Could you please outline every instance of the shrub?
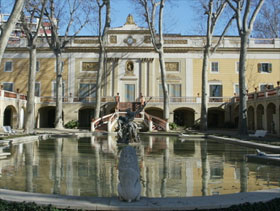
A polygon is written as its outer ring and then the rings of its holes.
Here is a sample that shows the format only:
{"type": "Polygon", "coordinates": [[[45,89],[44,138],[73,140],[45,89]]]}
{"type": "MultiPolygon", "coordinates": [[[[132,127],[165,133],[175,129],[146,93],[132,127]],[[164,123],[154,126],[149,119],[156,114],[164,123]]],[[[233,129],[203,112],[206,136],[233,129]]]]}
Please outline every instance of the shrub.
{"type": "Polygon", "coordinates": [[[176,123],[173,122],[169,124],[169,128],[172,130],[176,130],[178,127],[176,123]]]}
{"type": "Polygon", "coordinates": [[[72,129],[78,128],[79,124],[78,121],[72,120],[68,122],[65,124],[66,129],[67,128],[72,129]]]}

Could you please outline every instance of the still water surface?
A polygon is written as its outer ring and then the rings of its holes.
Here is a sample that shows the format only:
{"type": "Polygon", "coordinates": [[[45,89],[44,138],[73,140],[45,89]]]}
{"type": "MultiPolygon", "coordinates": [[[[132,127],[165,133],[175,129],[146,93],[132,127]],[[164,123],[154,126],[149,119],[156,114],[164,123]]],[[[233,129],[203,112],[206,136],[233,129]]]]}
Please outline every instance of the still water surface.
{"type": "MultiPolygon", "coordinates": [[[[142,145],[135,146],[138,155],[141,174],[142,196],[151,197],[179,197],[224,194],[253,191],[280,187],[280,167],[253,163],[247,163],[244,159],[244,155],[255,153],[253,149],[228,144],[224,144],[209,140],[197,139],[182,141],[176,137],[142,136],[142,145]]],[[[121,147],[116,145],[115,137],[109,136],[82,138],[59,138],[12,146],[9,150],[13,154],[6,159],[0,161],[0,188],[32,192],[84,196],[100,196],[104,197],[117,196],[118,172],[118,159],[121,147]]]]}

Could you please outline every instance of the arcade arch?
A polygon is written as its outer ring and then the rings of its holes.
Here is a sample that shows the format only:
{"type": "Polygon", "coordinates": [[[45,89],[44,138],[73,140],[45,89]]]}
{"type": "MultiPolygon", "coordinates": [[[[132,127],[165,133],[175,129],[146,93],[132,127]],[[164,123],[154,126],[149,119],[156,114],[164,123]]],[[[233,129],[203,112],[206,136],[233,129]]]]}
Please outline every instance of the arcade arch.
{"type": "Polygon", "coordinates": [[[208,127],[211,128],[222,128],[224,126],[225,112],[223,109],[219,108],[209,108],[208,111],[208,127]]]}
{"type": "Polygon", "coordinates": [[[39,128],[54,128],[55,118],[55,106],[45,106],[47,107],[43,107],[38,110],[38,114],[39,128]]]}
{"type": "Polygon", "coordinates": [[[267,110],[266,114],[267,120],[267,131],[273,134],[277,133],[276,132],[275,124],[276,120],[276,107],[274,103],[269,103],[267,106],[267,110]]]}
{"type": "Polygon", "coordinates": [[[3,126],[11,126],[12,128],[16,128],[17,126],[17,120],[18,120],[17,116],[17,112],[15,107],[11,105],[10,105],[6,107],[3,114],[3,126]]]}
{"type": "Polygon", "coordinates": [[[191,127],[194,125],[195,117],[195,111],[193,109],[184,107],[185,108],[179,108],[175,109],[173,113],[174,113],[174,122],[178,125],[180,126],[191,127]]]}
{"type": "Polygon", "coordinates": [[[90,128],[91,123],[92,119],[94,116],[94,109],[92,108],[87,107],[83,107],[79,109],[78,120],[79,124],[79,128],[90,128]]]}
{"type": "Polygon", "coordinates": [[[264,106],[261,104],[260,103],[257,107],[257,129],[264,129],[264,117],[263,119],[264,113],[264,106]]]}
{"type": "Polygon", "coordinates": [[[159,108],[153,107],[149,107],[145,109],[145,112],[149,114],[150,115],[152,115],[160,118],[163,119],[163,110],[159,108]]]}
{"type": "Polygon", "coordinates": [[[252,106],[251,105],[248,109],[248,129],[251,130],[255,130],[255,122],[254,107],[252,106]]]}

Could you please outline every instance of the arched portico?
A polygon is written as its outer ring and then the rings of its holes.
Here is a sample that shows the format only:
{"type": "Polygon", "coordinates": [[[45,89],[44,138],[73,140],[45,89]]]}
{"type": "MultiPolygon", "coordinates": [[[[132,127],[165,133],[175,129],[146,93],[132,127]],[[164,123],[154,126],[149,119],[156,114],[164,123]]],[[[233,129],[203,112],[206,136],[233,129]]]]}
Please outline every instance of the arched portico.
{"type": "Polygon", "coordinates": [[[149,107],[145,109],[145,112],[151,115],[161,118],[163,118],[163,110],[160,108],[153,107],[149,107]]]}
{"type": "Polygon", "coordinates": [[[261,104],[260,103],[257,107],[257,129],[264,129],[264,106],[261,104]]]}
{"type": "Polygon", "coordinates": [[[15,107],[11,105],[10,105],[6,107],[3,114],[3,126],[11,126],[12,128],[16,128],[17,126],[17,112],[15,107]]]}
{"type": "Polygon", "coordinates": [[[222,128],[224,126],[225,112],[223,109],[219,108],[212,107],[214,108],[209,108],[208,111],[208,127],[211,128],[222,128]]]}
{"type": "Polygon", "coordinates": [[[277,133],[276,132],[275,124],[276,120],[276,105],[273,103],[269,103],[267,106],[267,110],[266,114],[267,118],[267,131],[273,134],[277,133]]]}
{"type": "Polygon", "coordinates": [[[255,111],[253,106],[250,106],[248,109],[248,129],[251,130],[255,130],[255,111]]]}
{"type": "Polygon", "coordinates": [[[53,106],[45,106],[47,107],[43,107],[38,110],[38,114],[39,128],[54,128],[55,118],[55,107],[53,106]]]}
{"type": "Polygon", "coordinates": [[[190,127],[194,125],[195,113],[195,111],[193,109],[184,107],[183,108],[179,108],[175,109],[173,113],[174,113],[174,121],[177,125],[181,126],[190,127]]]}
{"type": "Polygon", "coordinates": [[[78,120],[79,124],[79,128],[90,128],[92,118],[94,117],[94,111],[96,111],[92,108],[86,107],[82,107],[84,108],[80,108],[79,111],[78,120]]]}

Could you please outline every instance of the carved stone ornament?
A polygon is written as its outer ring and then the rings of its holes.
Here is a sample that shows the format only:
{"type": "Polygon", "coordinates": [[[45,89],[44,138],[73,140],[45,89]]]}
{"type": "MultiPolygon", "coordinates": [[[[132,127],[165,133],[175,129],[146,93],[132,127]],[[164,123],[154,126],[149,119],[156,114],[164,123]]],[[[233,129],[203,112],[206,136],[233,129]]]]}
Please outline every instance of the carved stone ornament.
{"type": "Polygon", "coordinates": [[[130,36],[125,39],[124,40],[125,43],[130,46],[135,43],[136,43],[136,39],[135,39],[131,36],[130,36]]]}
{"type": "Polygon", "coordinates": [[[113,35],[111,36],[110,37],[110,43],[116,44],[117,42],[117,36],[113,35]]]}
{"type": "Polygon", "coordinates": [[[134,63],[131,61],[127,61],[126,64],[126,75],[133,75],[134,73],[134,63]]]}
{"type": "Polygon", "coordinates": [[[135,25],[134,19],[132,15],[130,14],[129,14],[126,20],[126,23],[124,24],[130,24],[128,25],[134,24],[135,25]]]}
{"type": "Polygon", "coordinates": [[[165,62],[166,71],[179,71],[179,62],[165,62]]]}
{"type": "Polygon", "coordinates": [[[131,201],[140,200],[141,189],[140,178],[140,172],[138,163],[138,159],[134,148],[130,146],[127,146],[122,149],[120,157],[118,166],[119,174],[118,195],[120,200],[131,202],[131,201]]]}
{"type": "Polygon", "coordinates": [[[97,62],[82,62],[82,71],[88,71],[86,72],[91,71],[98,71],[99,63],[97,62]]]}

